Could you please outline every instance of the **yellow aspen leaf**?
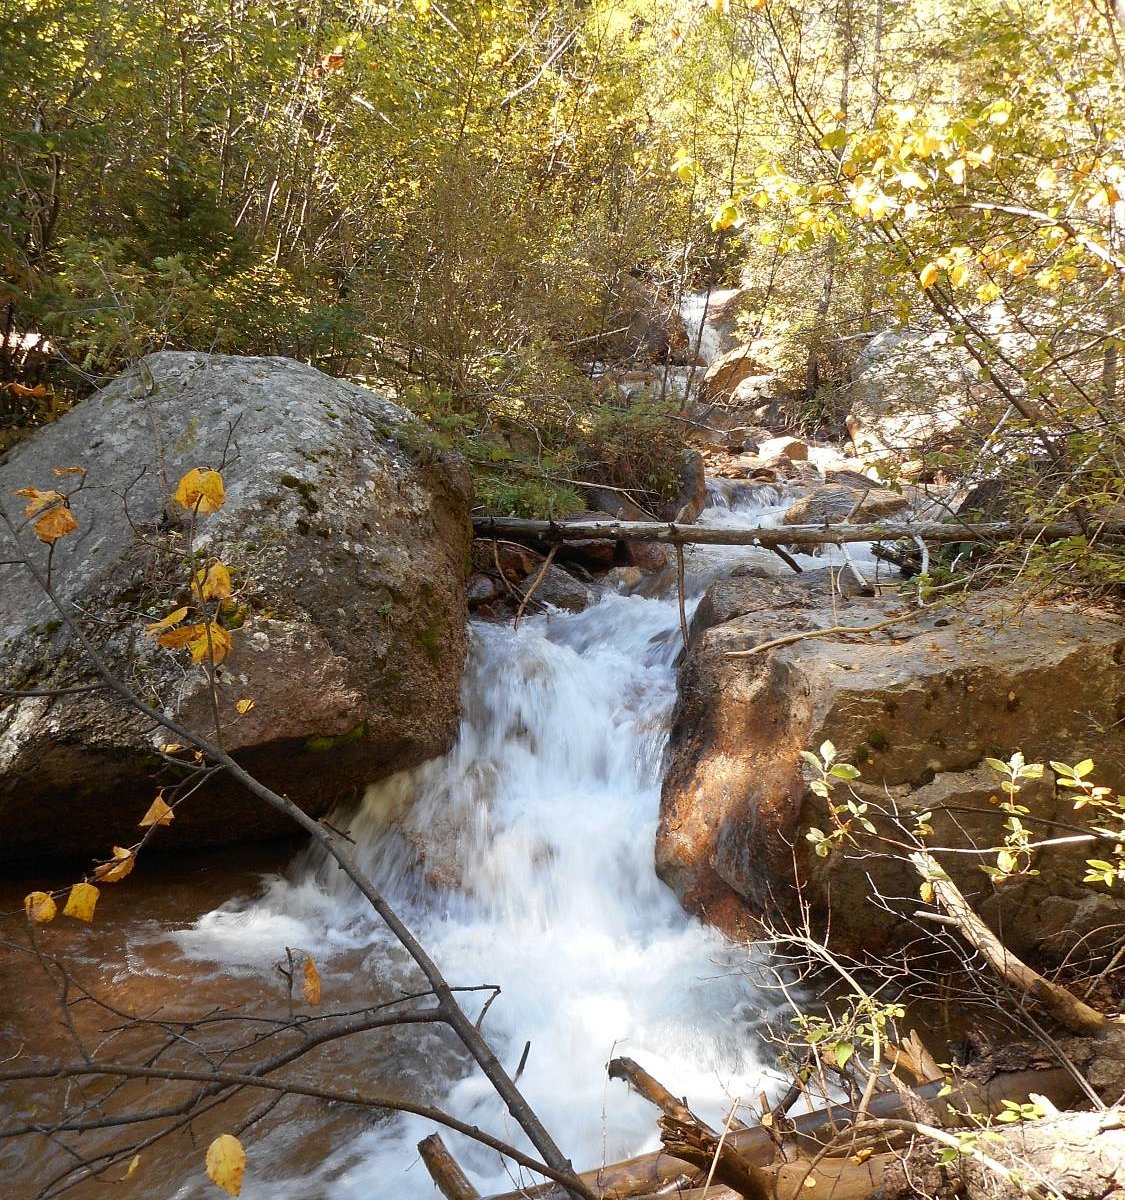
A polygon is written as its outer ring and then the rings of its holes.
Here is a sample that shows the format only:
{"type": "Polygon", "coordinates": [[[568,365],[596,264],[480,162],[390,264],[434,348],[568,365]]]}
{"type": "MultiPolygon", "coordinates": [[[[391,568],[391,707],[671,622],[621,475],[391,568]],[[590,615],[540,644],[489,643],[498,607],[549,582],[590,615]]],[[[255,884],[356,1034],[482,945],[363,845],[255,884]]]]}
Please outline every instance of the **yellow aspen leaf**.
{"type": "Polygon", "coordinates": [[[114,858],[109,861],[98,865],[94,871],[94,878],[100,882],[114,883],[122,880],[131,873],[135,865],[135,855],[133,850],[114,846],[113,851],[114,858]]]}
{"type": "Polygon", "coordinates": [[[197,624],[189,626],[183,626],[169,630],[157,638],[158,644],[170,649],[176,649],[188,645],[199,636],[199,632],[203,629],[202,625],[197,624]]]}
{"type": "Polygon", "coordinates": [[[223,481],[219,472],[204,467],[191,469],[180,480],[175,493],[174,498],[184,509],[196,511],[201,514],[213,513],[221,507],[225,499],[225,491],[223,481]]]}
{"type": "Polygon", "coordinates": [[[958,261],[953,264],[949,272],[950,280],[955,287],[960,287],[965,283],[969,276],[969,269],[968,264],[963,261],[958,261]]]}
{"type": "Polygon", "coordinates": [[[727,10],[727,0],[709,0],[710,7],[720,14],[727,10]]]}
{"type": "Polygon", "coordinates": [[[945,171],[953,183],[959,186],[963,184],[965,179],[966,165],[964,159],[957,159],[946,166],[945,171]]]}
{"type": "Polygon", "coordinates": [[[1053,168],[1049,166],[1045,166],[1041,168],[1036,177],[1035,183],[1037,188],[1042,191],[1048,191],[1054,188],[1057,182],[1057,175],[1053,168]]]}
{"type": "Polygon", "coordinates": [[[63,910],[63,915],[89,922],[93,920],[95,908],[100,893],[98,888],[86,882],[81,882],[73,885],[63,910]]]}
{"type": "Polygon", "coordinates": [[[146,632],[151,635],[157,635],[180,623],[188,614],[187,606],[176,609],[160,620],[146,626],[146,632]]]}
{"type": "Polygon", "coordinates": [[[874,1151],[874,1147],[864,1147],[851,1156],[851,1160],[855,1165],[860,1165],[872,1157],[874,1151]]]}
{"type": "Polygon", "coordinates": [[[899,186],[905,190],[910,190],[923,191],[928,187],[928,183],[916,172],[912,170],[902,171],[896,178],[899,186]]]}
{"type": "Polygon", "coordinates": [[[155,798],[138,824],[142,828],[147,828],[158,825],[165,826],[171,823],[175,814],[171,807],[164,801],[162,791],[155,798]]]}
{"type": "Polygon", "coordinates": [[[72,466],[68,467],[57,467],[53,468],[53,473],[58,477],[63,477],[71,475],[87,475],[87,468],[80,466],[72,466]]]}
{"type": "Polygon", "coordinates": [[[978,287],[976,291],[976,296],[979,302],[984,303],[990,303],[1000,298],[1002,291],[998,285],[992,282],[988,282],[978,287]]]}
{"type": "Polygon", "coordinates": [[[922,901],[928,904],[933,902],[934,894],[933,883],[929,880],[924,880],[919,887],[919,894],[922,901]]]}
{"type": "Polygon", "coordinates": [[[174,754],[184,749],[182,744],[174,742],[160,744],[159,749],[162,753],[170,755],[174,754]]]}
{"type": "Polygon", "coordinates": [[[222,1134],[211,1142],[206,1152],[205,1163],[207,1176],[212,1182],[232,1196],[236,1197],[240,1194],[246,1163],[246,1153],[240,1141],[231,1134],[222,1134]]]}
{"type": "Polygon", "coordinates": [[[225,564],[220,561],[216,561],[203,570],[196,573],[195,587],[198,594],[205,600],[221,600],[230,599],[232,592],[232,588],[229,570],[225,564]]]}
{"type": "Polygon", "coordinates": [[[761,10],[769,0],[750,0],[750,8],[755,11],[761,10]]]}
{"type": "Polygon", "coordinates": [[[311,1005],[318,1005],[321,1000],[321,982],[318,970],[312,957],[306,954],[305,958],[303,991],[306,1002],[311,1005]]]}
{"type": "Polygon", "coordinates": [[[936,283],[939,275],[939,268],[937,264],[931,261],[924,266],[919,275],[919,281],[923,289],[928,289],[936,283]]]}
{"type": "Polygon", "coordinates": [[[70,509],[62,503],[44,512],[33,524],[33,529],[37,538],[47,544],[52,545],[58,540],[78,528],[78,523],[70,509]]]}
{"type": "Polygon", "coordinates": [[[47,491],[29,487],[15,490],[14,494],[29,499],[24,509],[24,517],[30,517],[56,504],[64,502],[65,497],[57,491],[51,490],[47,491]]]}
{"type": "Polygon", "coordinates": [[[57,913],[57,907],[53,898],[47,893],[40,891],[33,891],[26,896],[24,900],[25,911],[29,920],[37,924],[44,924],[53,920],[57,913]]]}
{"type": "Polygon", "coordinates": [[[248,698],[242,698],[237,701],[235,706],[237,711],[240,715],[244,715],[252,710],[256,706],[256,702],[252,699],[248,698]]]}
{"type": "Polygon", "coordinates": [[[230,632],[214,621],[191,627],[196,632],[194,637],[187,643],[194,662],[201,662],[207,658],[216,665],[222,662],[230,651],[232,642],[230,632]]]}
{"type": "Polygon", "coordinates": [[[120,1181],[125,1181],[133,1177],[139,1168],[141,1157],[139,1153],[133,1156],[124,1175],[120,1177],[120,1181]]]}

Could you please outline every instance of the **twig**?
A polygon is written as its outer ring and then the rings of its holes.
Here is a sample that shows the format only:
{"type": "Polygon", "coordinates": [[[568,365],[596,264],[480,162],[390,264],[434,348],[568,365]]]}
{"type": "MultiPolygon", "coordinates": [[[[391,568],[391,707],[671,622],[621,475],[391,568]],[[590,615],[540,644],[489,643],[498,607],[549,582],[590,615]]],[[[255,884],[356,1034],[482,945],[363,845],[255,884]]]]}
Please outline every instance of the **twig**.
{"type": "Polygon", "coordinates": [[[777,647],[813,638],[840,635],[857,635],[872,632],[917,616],[916,612],[907,612],[867,626],[835,626],[785,635],[765,642],[745,650],[727,652],[727,658],[747,658],[777,647]]]}

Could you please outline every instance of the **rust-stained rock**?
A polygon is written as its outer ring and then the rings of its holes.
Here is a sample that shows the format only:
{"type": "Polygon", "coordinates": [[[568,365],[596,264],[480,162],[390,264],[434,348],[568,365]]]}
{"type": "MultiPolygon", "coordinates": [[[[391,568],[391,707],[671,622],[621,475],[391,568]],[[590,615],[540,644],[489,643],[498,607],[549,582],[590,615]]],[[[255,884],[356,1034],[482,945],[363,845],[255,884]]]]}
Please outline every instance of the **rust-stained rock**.
{"type": "Polygon", "coordinates": [[[708,368],[700,384],[699,399],[701,403],[727,400],[741,383],[748,378],[767,376],[771,372],[759,362],[750,346],[739,346],[715,358],[708,368]]]}
{"type": "MultiPolygon", "coordinates": [[[[864,773],[854,788],[873,810],[893,804],[904,814],[932,811],[933,844],[994,846],[1002,842],[1004,815],[993,802],[1001,779],[983,763],[988,755],[1006,760],[1017,749],[1035,761],[1095,759],[1099,780],[1119,790],[1125,782],[1125,623],[1065,606],[1015,608],[1007,597],[979,593],[947,613],[930,611],[864,638],[838,636],[806,640],[741,660],[727,655],[774,637],[841,623],[824,596],[810,594],[807,581],[740,578],[715,585],[695,615],[692,643],[681,672],[657,842],[657,868],[687,907],[736,934],[759,916],[795,919],[794,865],[818,920],[831,909],[831,932],[838,945],[855,950],[886,948],[902,930],[900,915],[918,906],[918,882],[902,857],[870,843],[867,857],[816,857],[804,835],[810,827],[832,828],[822,801],[810,792],[799,753],[829,740],[864,773]]],[[[1089,846],[1079,843],[1036,852],[1038,874],[993,886],[972,855],[937,856],[957,883],[1015,952],[1063,954],[1101,927],[1119,928],[1125,918],[1122,899],[1080,883],[1089,846]]],[[[1050,786],[1028,786],[1029,827],[1048,837],[1055,827],[1034,821],[1082,822],[1068,794],[1050,786]]],[[[842,624],[871,624],[895,611],[894,605],[856,597],[849,605],[842,624]]]]}
{"type": "MultiPolygon", "coordinates": [[[[444,751],[455,733],[466,640],[465,574],[470,549],[469,482],[462,460],[430,450],[416,421],[384,397],[290,360],[157,353],[8,453],[0,467],[0,504],[17,517],[10,493],[20,486],[55,487],[54,467],[86,466],[85,487],[71,501],[80,529],[55,547],[51,579],[117,677],[179,722],[221,742],[258,777],[317,815],[355,787],[444,751]],[[188,515],[168,498],[180,475],[194,466],[221,467],[227,490],[222,510],[199,518],[194,550],[229,563],[235,583],[231,653],[218,672],[215,696],[221,733],[215,734],[211,695],[203,669],[146,636],[144,625],[188,602],[188,515]],[[245,698],[255,705],[240,715],[235,703],[245,698]]],[[[181,778],[162,766],[157,749],[172,738],[108,692],[0,699],[0,857],[105,854],[113,843],[130,846],[157,784],[181,778]]],[[[0,679],[5,687],[34,690],[93,685],[97,677],[49,601],[20,566],[0,566],[0,679]]],[[[290,823],[219,775],[182,806],[157,841],[165,847],[224,843],[290,833],[290,823]]],[[[46,549],[25,535],[22,543],[42,566],[46,549]]],[[[9,538],[0,559],[15,557],[9,538]]]]}

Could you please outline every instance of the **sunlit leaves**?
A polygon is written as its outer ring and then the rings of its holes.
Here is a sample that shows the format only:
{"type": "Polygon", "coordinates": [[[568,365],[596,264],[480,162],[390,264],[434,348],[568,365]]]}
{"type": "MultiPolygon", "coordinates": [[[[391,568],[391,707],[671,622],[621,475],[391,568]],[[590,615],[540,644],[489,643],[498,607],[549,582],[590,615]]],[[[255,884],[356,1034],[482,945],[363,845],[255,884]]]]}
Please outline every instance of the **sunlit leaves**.
{"type": "Polygon", "coordinates": [[[156,636],[177,625],[187,617],[189,609],[184,606],[174,610],[159,621],[146,625],[146,632],[151,635],[156,636]]]}
{"type": "Polygon", "coordinates": [[[175,500],[185,509],[203,514],[215,513],[225,501],[224,483],[220,473],[209,468],[204,467],[190,469],[180,480],[174,495],[175,500]]]}
{"type": "Polygon", "coordinates": [[[164,799],[162,791],[154,799],[137,825],[142,828],[148,828],[154,826],[165,826],[171,823],[174,818],[174,812],[164,799]]]}
{"type": "Polygon", "coordinates": [[[228,567],[221,560],[212,563],[203,570],[197,572],[193,586],[197,596],[203,600],[228,600],[232,594],[232,584],[228,567]]]}
{"type": "Polygon", "coordinates": [[[919,282],[923,289],[927,289],[934,286],[938,279],[939,275],[939,268],[936,262],[931,261],[924,266],[919,274],[919,282]]]}
{"type": "Polygon", "coordinates": [[[47,893],[40,891],[33,891],[24,897],[24,904],[25,912],[29,920],[37,924],[43,924],[48,923],[54,919],[57,913],[57,906],[53,898],[47,893]]]}
{"type": "Polygon", "coordinates": [[[15,494],[28,500],[24,508],[25,517],[34,518],[32,528],[38,540],[51,545],[62,537],[78,528],[78,522],[68,506],[67,497],[55,490],[44,491],[31,487],[16,489],[15,494]]]}
{"type": "Polygon", "coordinates": [[[232,1134],[222,1134],[211,1142],[206,1152],[205,1165],[207,1175],[210,1180],[230,1195],[237,1197],[240,1193],[247,1160],[245,1151],[240,1141],[232,1134]]]}
{"type": "Polygon", "coordinates": [[[205,621],[177,627],[162,634],[157,638],[159,644],[170,649],[188,648],[194,662],[209,660],[216,664],[220,663],[227,657],[232,645],[232,637],[229,631],[215,621],[205,621]]]}
{"type": "Polygon", "coordinates": [[[72,886],[63,910],[63,915],[79,920],[89,922],[93,920],[94,912],[100,893],[98,888],[86,882],[79,882],[72,886]]]}
{"type": "Polygon", "coordinates": [[[125,848],[118,846],[114,846],[112,859],[95,867],[93,875],[98,882],[109,883],[119,882],[131,873],[135,865],[135,848],[125,848]]]}

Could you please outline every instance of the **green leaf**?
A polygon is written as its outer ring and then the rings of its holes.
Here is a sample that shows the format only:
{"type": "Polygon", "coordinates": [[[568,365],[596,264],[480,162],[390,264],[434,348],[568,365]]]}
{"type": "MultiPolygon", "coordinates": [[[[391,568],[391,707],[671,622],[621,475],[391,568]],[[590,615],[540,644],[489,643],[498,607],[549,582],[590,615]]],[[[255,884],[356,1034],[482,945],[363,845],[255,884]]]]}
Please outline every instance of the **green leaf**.
{"type": "Polygon", "coordinates": [[[1074,770],[1074,774],[1077,778],[1082,779],[1093,771],[1094,767],[1094,762],[1090,759],[1086,759],[1075,765],[1074,770]]]}
{"type": "Polygon", "coordinates": [[[827,773],[832,777],[841,780],[850,781],[859,778],[861,774],[860,770],[853,765],[844,763],[838,763],[830,768],[827,773]]]}
{"type": "Polygon", "coordinates": [[[844,1069],[847,1063],[854,1054],[855,1047],[853,1043],[848,1041],[837,1041],[833,1049],[835,1058],[840,1071],[844,1069]]]}
{"type": "Polygon", "coordinates": [[[1008,765],[1000,760],[992,757],[986,757],[984,761],[991,769],[1002,775],[1007,775],[1009,771],[1008,765]]]}

